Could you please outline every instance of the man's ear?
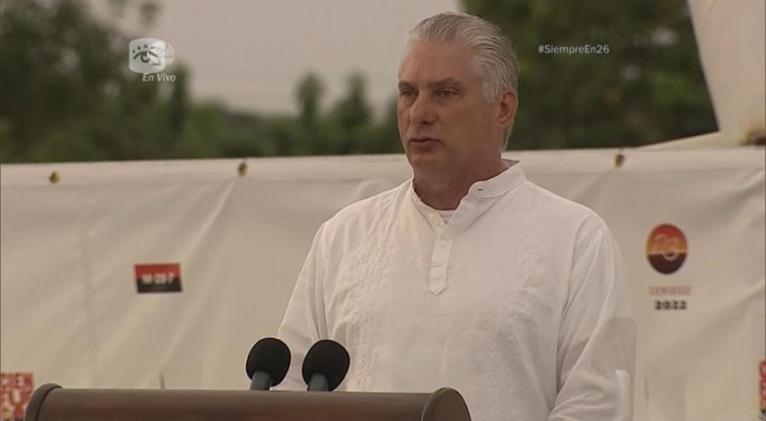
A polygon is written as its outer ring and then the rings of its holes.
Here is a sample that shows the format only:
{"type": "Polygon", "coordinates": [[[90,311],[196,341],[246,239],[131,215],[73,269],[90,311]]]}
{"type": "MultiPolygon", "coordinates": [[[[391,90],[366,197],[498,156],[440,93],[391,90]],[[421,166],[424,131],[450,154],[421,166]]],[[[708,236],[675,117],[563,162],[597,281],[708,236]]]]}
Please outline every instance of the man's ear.
{"type": "Polygon", "coordinates": [[[514,117],[518,108],[518,99],[516,94],[511,91],[507,91],[499,97],[498,102],[499,107],[498,111],[497,122],[498,126],[504,130],[513,124],[514,117]]]}

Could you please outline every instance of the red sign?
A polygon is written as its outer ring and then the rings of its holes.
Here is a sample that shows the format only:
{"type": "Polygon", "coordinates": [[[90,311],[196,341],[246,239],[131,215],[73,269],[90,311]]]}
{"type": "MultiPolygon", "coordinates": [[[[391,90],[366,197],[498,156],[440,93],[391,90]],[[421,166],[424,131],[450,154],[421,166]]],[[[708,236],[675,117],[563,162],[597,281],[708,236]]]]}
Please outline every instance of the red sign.
{"type": "Polygon", "coordinates": [[[135,264],[135,279],[137,287],[137,291],[141,293],[170,292],[181,292],[181,281],[180,264],[176,263],[161,263],[157,264],[135,264]]]}
{"type": "Polygon", "coordinates": [[[2,421],[11,421],[22,420],[27,406],[34,390],[33,373],[0,373],[0,409],[2,417],[2,421]]]}
{"type": "Polygon", "coordinates": [[[760,406],[761,413],[764,418],[766,418],[766,359],[760,362],[760,406]]]}

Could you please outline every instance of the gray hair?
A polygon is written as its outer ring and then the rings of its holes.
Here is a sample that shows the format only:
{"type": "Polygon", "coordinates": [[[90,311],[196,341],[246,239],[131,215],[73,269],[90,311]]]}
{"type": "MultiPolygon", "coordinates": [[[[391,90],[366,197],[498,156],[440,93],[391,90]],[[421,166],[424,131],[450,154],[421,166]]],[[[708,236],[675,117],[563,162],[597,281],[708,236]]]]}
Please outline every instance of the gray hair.
{"type": "MultiPolygon", "coordinates": [[[[518,79],[517,75],[518,63],[517,56],[509,39],[505,37],[499,27],[481,18],[464,13],[446,12],[424,19],[411,30],[409,35],[408,46],[413,42],[422,40],[452,42],[459,42],[475,50],[474,63],[478,74],[483,84],[484,96],[487,103],[492,103],[499,93],[510,90],[517,95],[518,85],[518,79]]],[[[511,124],[504,135],[506,146],[511,130],[511,124]]]]}

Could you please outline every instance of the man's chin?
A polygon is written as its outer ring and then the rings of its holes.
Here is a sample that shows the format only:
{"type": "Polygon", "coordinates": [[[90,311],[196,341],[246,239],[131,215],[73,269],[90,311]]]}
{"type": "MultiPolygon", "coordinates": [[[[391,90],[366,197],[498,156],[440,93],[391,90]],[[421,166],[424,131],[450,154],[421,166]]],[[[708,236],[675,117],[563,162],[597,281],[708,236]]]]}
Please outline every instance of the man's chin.
{"type": "Polygon", "coordinates": [[[409,164],[414,168],[431,169],[439,168],[445,165],[445,160],[443,155],[434,151],[425,152],[423,151],[411,151],[411,150],[406,153],[409,164]]]}

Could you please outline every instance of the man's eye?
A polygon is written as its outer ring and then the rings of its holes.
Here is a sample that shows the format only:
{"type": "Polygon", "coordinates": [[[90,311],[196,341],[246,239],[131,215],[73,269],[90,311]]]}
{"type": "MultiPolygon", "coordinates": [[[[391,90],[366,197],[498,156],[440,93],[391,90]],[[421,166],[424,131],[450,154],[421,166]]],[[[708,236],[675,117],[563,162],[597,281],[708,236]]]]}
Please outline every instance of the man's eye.
{"type": "Polygon", "coordinates": [[[413,90],[411,89],[401,89],[399,92],[400,96],[407,97],[413,95],[413,90]]]}
{"type": "Polygon", "coordinates": [[[436,92],[436,95],[440,97],[448,97],[456,95],[458,93],[454,90],[448,89],[441,89],[436,92]]]}

